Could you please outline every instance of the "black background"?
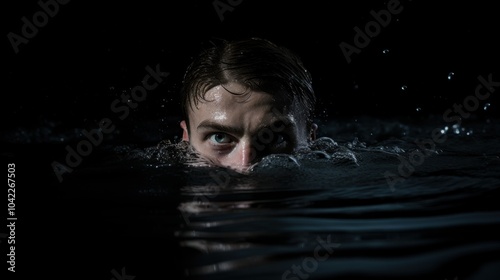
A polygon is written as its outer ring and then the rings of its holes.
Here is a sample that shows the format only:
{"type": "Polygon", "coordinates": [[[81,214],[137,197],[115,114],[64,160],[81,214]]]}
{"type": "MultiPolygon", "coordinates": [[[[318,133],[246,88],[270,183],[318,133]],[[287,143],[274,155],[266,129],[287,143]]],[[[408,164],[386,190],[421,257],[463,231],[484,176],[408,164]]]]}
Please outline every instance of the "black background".
{"type": "MultiPolygon", "coordinates": [[[[367,23],[374,20],[370,12],[386,9],[388,1],[343,1],[332,3],[324,1],[243,1],[224,13],[221,21],[211,1],[72,1],[59,7],[59,12],[26,44],[21,44],[16,55],[6,35],[3,39],[7,63],[2,63],[6,70],[2,113],[4,140],[11,142],[66,142],[79,139],[82,129],[96,129],[98,121],[105,117],[112,119],[118,128],[108,141],[129,142],[140,141],[153,142],[180,134],[178,127],[179,116],[178,87],[190,58],[214,38],[239,38],[253,36],[263,37],[286,46],[299,53],[312,74],[319,101],[316,114],[318,119],[350,118],[357,115],[422,119],[431,114],[441,115],[455,103],[462,103],[465,97],[474,94],[478,76],[493,74],[493,80],[498,80],[499,53],[497,10],[487,1],[399,1],[403,12],[392,16],[389,24],[381,30],[359,54],[353,54],[351,63],[347,62],[339,46],[343,42],[354,45],[354,27],[364,28],[367,23]],[[114,100],[140,83],[146,72],[145,67],[158,65],[171,75],[122,121],[109,107],[114,100]]],[[[32,20],[34,13],[42,9],[35,1],[8,3],[4,11],[6,32],[21,33],[23,15],[32,20]]],[[[490,117],[499,111],[497,94],[492,94],[475,113],[478,117],[490,117]],[[487,111],[481,110],[485,103],[491,103],[487,111]]]]}
{"type": "MultiPolygon", "coordinates": [[[[97,225],[87,227],[78,237],[72,234],[58,235],[68,219],[59,197],[69,190],[58,182],[51,166],[52,161],[64,162],[67,144],[72,147],[83,138],[82,131],[96,129],[101,118],[110,118],[117,127],[112,134],[106,135],[102,146],[124,143],[154,144],[163,139],[173,139],[181,133],[178,123],[180,119],[178,90],[185,69],[193,56],[215,38],[235,39],[253,36],[266,38],[290,48],[300,55],[313,76],[313,83],[319,100],[316,112],[317,120],[349,120],[362,116],[410,121],[426,120],[430,116],[440,116],[455,103],[461,104],[467,96],[473,95],[478,82],[477,77],[492,75],[494,81],[500,81],[499,61],[498,9],[489,1],[401,1],[402,13],[392,16],[391,21],[360,53],[353,55],[349,64],[338,45],[342,42],[354,45],[354,27],[364,28],[367,23],[373,21],[370,11],[386,9],[388,1],[282,1],[244,0],[225,13],[222,22],[213,6],[213,1],[72,1],[60,6],[57,14],[15,53],[6,35],[11,32],[21,35],[22,16],[32,20],[33,14],[42,10],[36,1],[11,1],[2,4],[4,69],[1,105],[2,155],[6,162],[16,162],[18,178],[19,252],[19,271],[30,272],[32,258],[41,259],[48,275],[63,259],[70,278],[79,272],[80,261],[67,259],[58,252],[67,252],[69,257],[90,244],[89,237],[97,238],[102,233],[97,225]],[[145,67],[159,64],[161,70],[170,74],[159,87],[148,93],[147,98],[122,121],[109,105],[123,93],[140,84],[146,73],[145,67]]],[[[499,116],[498,92],[494,92],[474,113],[471,119],[487,120],[499,116]],[[487,111],[482,109],[488,103],[487,111]]],[[[114,249],[94,244],[96,254],[85,258],[84,269],[107,261],[105,253],[114,249]]],[[[90,205],[79,213],[91,225],[99,210],[90,205]]],[[[100,274],[110,279],[110,268],[119,269],[123,264],[118,260],[110,261],[100,274]]],[[[82,168],[94,164],[95,152],[83,161],[82,168]]],[[[147,260],[156,259],[147,252],[147,260]]],[[[112,181],[97,182],[112,185],[112,181]]],[[[138,260],[142,257],[138,246],[138,260]]]]}

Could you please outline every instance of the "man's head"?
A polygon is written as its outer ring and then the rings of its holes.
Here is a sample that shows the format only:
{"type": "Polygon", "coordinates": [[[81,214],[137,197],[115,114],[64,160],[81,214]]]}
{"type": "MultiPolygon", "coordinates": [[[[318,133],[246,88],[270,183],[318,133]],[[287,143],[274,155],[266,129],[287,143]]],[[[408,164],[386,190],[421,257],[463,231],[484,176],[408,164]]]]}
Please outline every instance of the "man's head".
{"type": "Polygon", "coordinates": [[[184,113],[184,119],[181,123],[184,141],[189,141],[192,147],[202,156],[216,165],[228,167],[242,172],[265,155],[276,153],[291,153],[307,145],[310,140],[314,140],[317,126],[312,122],[315,100],[310,73],[305,69],[299,57],[289,50],[263,39],[252,38],[250,39],[231,42],[224,41],[200,53],[189,66],[183,80],[182,95],[182,105],[184,113]]]}

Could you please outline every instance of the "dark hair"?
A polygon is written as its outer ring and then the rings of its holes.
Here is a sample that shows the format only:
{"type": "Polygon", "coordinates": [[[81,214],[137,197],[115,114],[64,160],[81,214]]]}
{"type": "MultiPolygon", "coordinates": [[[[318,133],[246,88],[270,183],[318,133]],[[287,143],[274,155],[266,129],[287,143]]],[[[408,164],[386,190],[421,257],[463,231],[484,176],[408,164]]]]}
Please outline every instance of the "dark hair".
{"type": "MultiPolygon", "coordinates": [[[[220,40],[211,47],[204,50],[194,59],[188,67],[184,77],[181,89],[183,115],[188,124],[188,107],[196,106],[201,100],[205,100],[205,93],[213,87],[235,81],[254,91],[262,91],[280,97],[290,104],[297,101],[307,114],[308,122],[311,122],[316,100],[313,88],[311,75],[304,66],[300,58],[289,49],[282,47],[262,38],[251,38],[235,41],[220,40]]],[[[236,94],[245,94],[248,90],[243,93],[233,93],[236,94]]]]}

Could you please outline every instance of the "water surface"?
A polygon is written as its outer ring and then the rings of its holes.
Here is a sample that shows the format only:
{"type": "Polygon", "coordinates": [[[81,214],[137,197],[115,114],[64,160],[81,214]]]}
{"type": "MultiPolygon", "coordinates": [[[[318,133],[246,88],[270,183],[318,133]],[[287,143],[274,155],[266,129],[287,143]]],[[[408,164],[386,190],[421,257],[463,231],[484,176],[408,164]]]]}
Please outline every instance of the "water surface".
{"type": "Polygon", "coordinates": [[[194,167],[183,164],[184,152],[177,143],[153,145],[142,147],[131,145],[116,146],[101,153],[98,161],[74,172],[60,187],[60,209],[70,215],[58,232],[67,237],[68,247],[57,245],[57,254],[88,256],[86,266],[96,278],[111,279],[110,270],[125,267],[128,274],[140,279],[485,279],[497,279],[500,274],[500,206],[500,150],[498,144],[499,126],[496,120],[469,122],[459,126],[448,125],[437,119],[417,125],[395,120],[358,119],[347,122],[326,122],[321,124],[322,134],[311,151],[293,155],[273,155],[264,159],[248,174],[239,174],[227,169],[207,166],[194,167]],[[431,144],[431,131],[439,127],[447,137],[444,142],[431,144]]]}

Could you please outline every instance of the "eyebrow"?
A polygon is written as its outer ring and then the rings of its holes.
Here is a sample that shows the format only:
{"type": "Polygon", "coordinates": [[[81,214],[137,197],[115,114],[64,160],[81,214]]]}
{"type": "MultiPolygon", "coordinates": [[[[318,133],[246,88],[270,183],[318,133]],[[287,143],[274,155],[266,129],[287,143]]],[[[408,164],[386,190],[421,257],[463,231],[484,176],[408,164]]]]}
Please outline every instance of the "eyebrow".
{"type": "MultiPolygon", "coordinates": [[[[232,134],[236,136],[240,136],[244,134],[244,130],[241,128],[225,125],[209,120],[204,120],[197,126],[197,130],[214,130],[232,134]]],[[[280,120],[273,121],[273,125],[264,125],[258,127],[257,131],[267,128],[272,130],[271,126],[283,123],[285,127],[282,131],[288,131],[294,128],[295,124],[291,121],[287,120],[286,121],[280,120]]]]}
{"type": "Polygon", "coordinates": [[[236,127],[229,126],[214,122],[210,120],[204,120],[197,126],[197,130],[203,129],[207,130],[211,129],[212,130],[222,131],[225,132],[239,136],[243,135],[244,133],[243,129],[236,127]]]}

